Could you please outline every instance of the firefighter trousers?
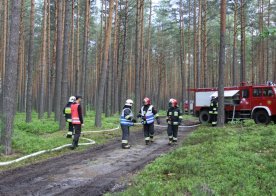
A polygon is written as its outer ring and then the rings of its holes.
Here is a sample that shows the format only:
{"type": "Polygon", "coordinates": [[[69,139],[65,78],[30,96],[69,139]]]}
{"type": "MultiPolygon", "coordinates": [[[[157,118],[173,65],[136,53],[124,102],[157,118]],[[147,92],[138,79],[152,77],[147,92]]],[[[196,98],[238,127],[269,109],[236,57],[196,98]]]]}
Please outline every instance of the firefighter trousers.
{"type": "Polygon", "coordinates": [[[152,124],[144,124],[143,126],[145,141],[153,140],[154,130],[154,123],[150,123],[152,124]]]}
{"type": "Polygon", "coordinates": [[[79,146],[78,145],[78,143],[81,133],[81,124],[75,124],[73,125],[74,129],[75,133],[74,132],[72,146],[75,147],[79,146]]]}
{"type": "Polygon", "coordinates": [[[217,124],[217,114],[210,114],[210,118],[212,126],[216,126],[217,124]]]}
{"type": "Polygon", "coordinates": [[[121,125],[122,133],[122,144],[128,144],[129,134],[129,126],[125,125],[121,125]]]}
{"type": "Polygon", "coordinates": [[[170,141],[174,141],[175,143],[177,141],[178,129],[178,125],[168,125],[167,132],[168,136],[170,141]]]}

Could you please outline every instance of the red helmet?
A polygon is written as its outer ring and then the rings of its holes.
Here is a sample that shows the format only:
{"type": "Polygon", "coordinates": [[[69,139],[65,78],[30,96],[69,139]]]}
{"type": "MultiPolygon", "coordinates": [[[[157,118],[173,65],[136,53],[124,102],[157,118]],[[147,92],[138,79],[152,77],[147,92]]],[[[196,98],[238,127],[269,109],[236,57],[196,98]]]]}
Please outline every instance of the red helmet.
{"type": "Polygon", "coordinates": [[[151,102],[149,98],[145,97],[143,100],[143,104],[146,105],[152,104],[151,103],[151,102]]]}
{"type": "Polygon", "coordinates": [[[172,107],[176,107],[177,105],[177,101],[178,100],[174,99],[170,102],[172,103],[172,107]]]}

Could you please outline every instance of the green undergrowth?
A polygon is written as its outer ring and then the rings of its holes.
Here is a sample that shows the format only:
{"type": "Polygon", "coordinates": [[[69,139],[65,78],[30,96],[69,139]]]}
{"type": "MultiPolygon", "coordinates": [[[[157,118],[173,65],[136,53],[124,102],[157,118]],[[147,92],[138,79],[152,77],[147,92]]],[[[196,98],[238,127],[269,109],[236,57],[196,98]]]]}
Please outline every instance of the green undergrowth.
{"type": "Polygon", "coordinates": [[[160,157],[150,164],[134,178],[132,185],[124,193],[118,193],[118,195],[276,195],[276,127],[272,124],[268,126],[257,125],[252,121],[245,121],[245,123],[233,125],[229,124],[222,128],[214,128],[207,126],[201,126],[193,133],[174,151],[164,156],[160,157]]]}
{"type": "MultiPolygon", "coordinates": [[[[37,119],[37,113],[32,113],[32,123],[25,123],[25,113],[17,113],[15,119],[13,136],[12,141],[13,154],[9,156],[4,156],[2,153],[0,157],[0,162],[5,161],[13,160],[20,157],[43,150],[47,150],[67,144],[71,144],[72,140],[71,138],[66,138],[65,136],[67,132],[67,124],[65,130],[60,131],[58,122],[54,121],[53,118],[53,114],[51,118],[46,118],[46,113],[43,119],[37,119]]],[[[95,112],[89,111],[84,118],[84,126],[82,130],[84,134],[83,137],[94,140],[98,144],[103,144],[108,140],[115,137],[120,136],[121,132],[118,130],[110,132],[100,133],[86,133],[86,131],[103,130],[115,128],[119,126],[119,115],[115,115],[110,117],[106,117],[102,116],[102,128],[97,128],[94,126],[95,112]]],[[[18,163],[13,164],[10,166],[0,167],[0,170],[6,169],[11,167],[23,165],[27,163],[31,163],[37,160],[48,158],[53,156],[57,156],[61,155],[65,153],[69,153],[72,151],[68,148],[63,148],[65,149],[54,152],[44,154],[34,158],[27,159],[18,163]]],[[[86,149],[92,145],[87,146],[81,146],[76,150],[82,150],[86,149]]],[[[88,142],[81,137],[81,142],[88,142]]]]}

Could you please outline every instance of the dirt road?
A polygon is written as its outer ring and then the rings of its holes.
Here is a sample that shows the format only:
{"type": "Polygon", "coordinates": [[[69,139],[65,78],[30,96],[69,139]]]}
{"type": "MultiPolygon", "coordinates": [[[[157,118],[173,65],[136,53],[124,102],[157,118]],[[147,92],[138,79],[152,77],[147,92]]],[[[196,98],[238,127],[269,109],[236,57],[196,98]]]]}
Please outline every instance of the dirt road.
{"type": "MultiPolygon", "coordinates": [[[[144,143],[142,131],[131,133],[130,137],[131,149],[121,149],[120,138],[117,138],[104,145],[96,147],[92,147],[84,152],[70,154],[55,158],[36,164],[25,167],[3,172],[0,173],[0,195],[14,196],[17,195],[79,195],[101,195],[104,193],[118,191],[124,189],[134,173],[159,156],[175,148],[167,145],[167,141],[166,128],[160,127],[155,127],[156,133],[155,142],[147,147],[144,143]]],[[[194,128],[179,128],[179,141],[183,140],[194,128]]]]}

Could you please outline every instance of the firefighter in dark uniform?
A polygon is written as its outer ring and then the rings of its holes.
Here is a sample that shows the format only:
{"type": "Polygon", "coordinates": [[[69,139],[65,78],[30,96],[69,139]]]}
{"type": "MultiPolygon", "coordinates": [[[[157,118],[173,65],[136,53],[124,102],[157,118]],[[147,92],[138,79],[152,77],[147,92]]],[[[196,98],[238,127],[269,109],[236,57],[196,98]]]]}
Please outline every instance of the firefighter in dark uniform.
{"type": "Polygon", "coordinates": [[[68,138],[72,138],[73,132],[73,128],[71,114],[71,105],[76,101],[76,97],[75,96],[71,96],[69,99],[68,103],[66,105],[63,110],[63,112],[66,122],[68,122],[68,131],[66,137],[68,138]]]}
{"type": "Polygon", "coordinates": [[[168,124],[167,133],[168,133],[169,141],[168,145],[175,144],[177,144],[178,126],[181,124],[182,120],[182,113],[179,108],[177,104],[177,100],[175,99],[170,99],[169,104],[169,108],[167,112],[167,118],[166,120],[168,124]]]}
{"type": "Polygon", "coordinates": [[[129,127],[135,125],[133,124],[137,121],[133,118],[133,114],[131,108],[133,104],[133,101],[131,99],[127,99],[123,108],[120,119],[120,123],[122,131],[122,148],[124,149],[128,149],[132,146],[130,146],[128,141],[129,135],[129,127]]]}
{"type": "Polygon", "coordinates": [[[209,111],[210,117],[210,119],[212,126],[216,126],[217,124],[218,107],[218,97],[212,96],[211,99],[209,111]]]}
{"type": "Polygon", "coordinates": [[[73,137],[73,141],[72,144],[71,149],[76,149],[74,148],[78,147],[79,138],[81,134],[81,129],[84,124],[82,113],[82,109],[80,104],[82,97],[80,96],[76,96],[76,99],[75,103],[72,104],[71,107],[72,122],[74,129],[73,137]]]}
{"type": "Polygon", "coordinates": [[[143,105],[141,108],[137,117],[142,119],[143,129],[144,130],[145,144],[148,145],[151,141],[151,143],[153,142],[154,132],[154,119],[156,119],[158,125],[159,123],[160,125],[160,120],[156,109],[151,104],[151,102],[149,98],[145,97],[143,101],[143,105]]]}

